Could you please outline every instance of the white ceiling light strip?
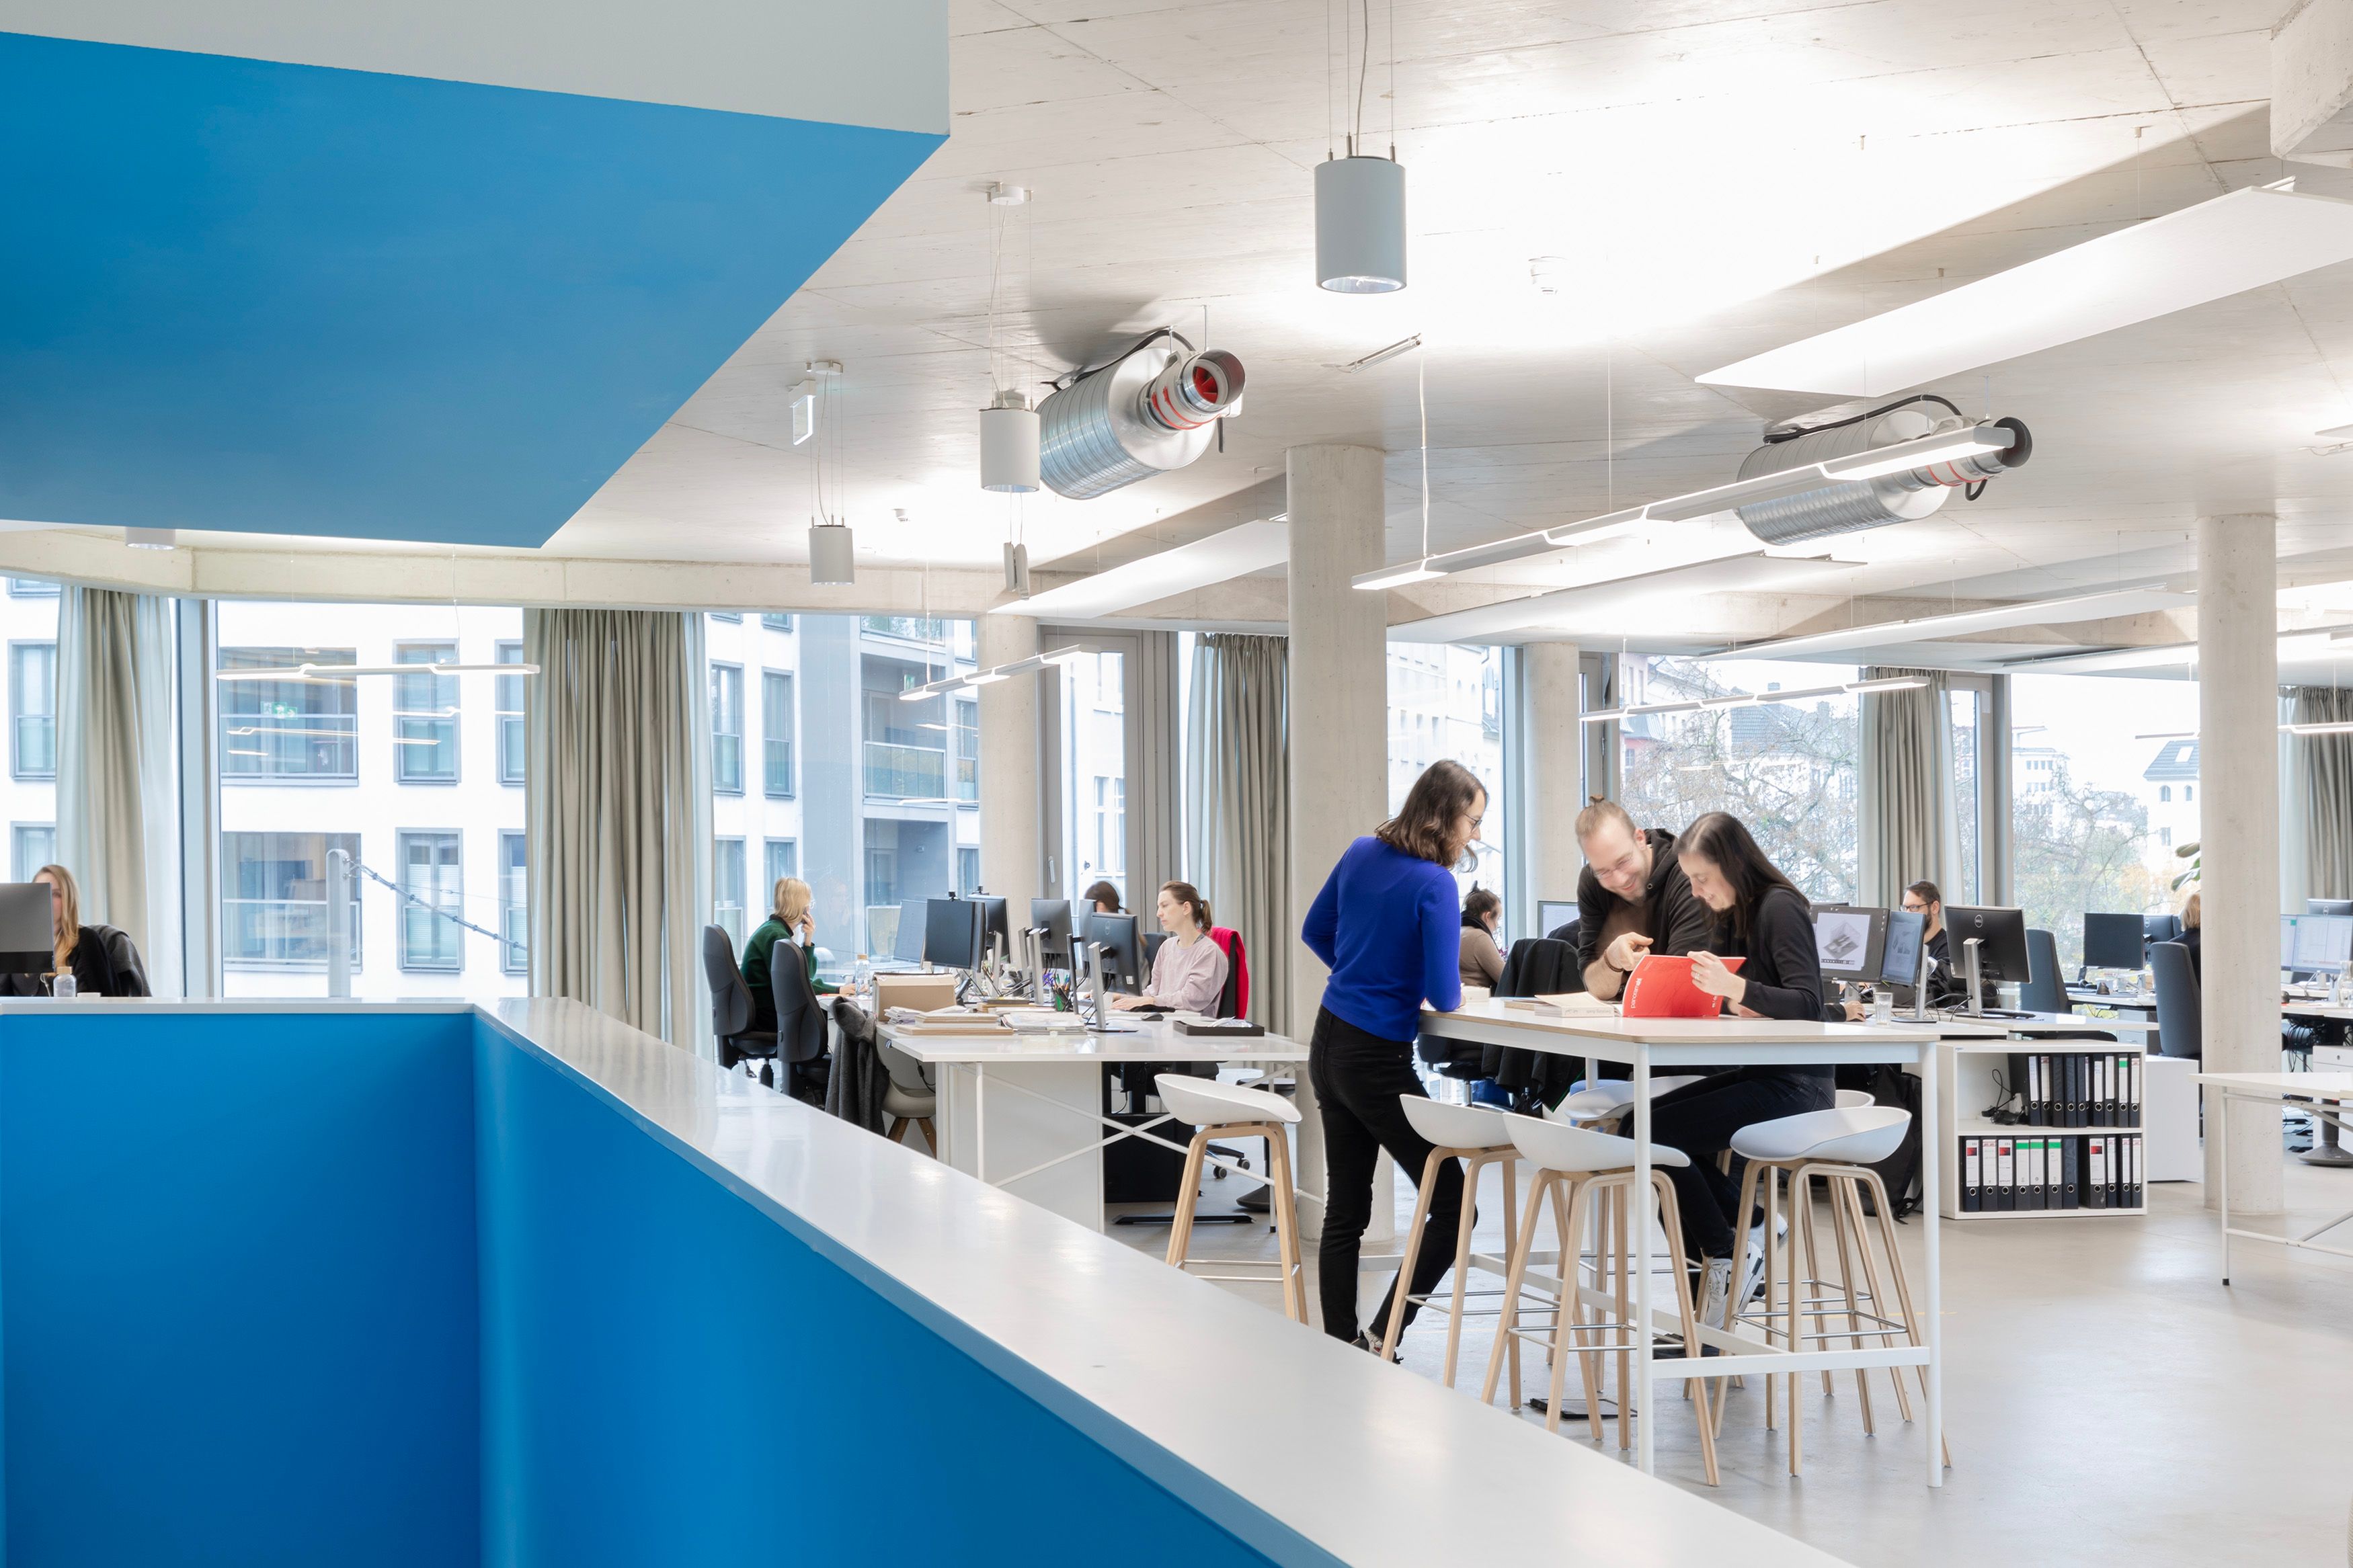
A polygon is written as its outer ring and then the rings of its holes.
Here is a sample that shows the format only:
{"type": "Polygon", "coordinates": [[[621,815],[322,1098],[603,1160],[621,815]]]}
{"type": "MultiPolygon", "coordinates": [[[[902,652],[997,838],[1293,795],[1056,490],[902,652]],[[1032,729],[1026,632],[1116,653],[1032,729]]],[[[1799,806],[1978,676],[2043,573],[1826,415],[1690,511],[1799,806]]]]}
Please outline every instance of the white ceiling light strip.
{"type": "Polygon", "coordinates": [[[1861,694],[1925,688],[1928,678],[1915,676],[1882,678],[1813,688],[1770,690],[1759,693],[1736,693],[1715,698],[1625,707],[1585,713],[1580,717],[1585,723],[1614,722],[1630,718],[1791,702],[1842,694],[1861,694]]]}
{"type": "Polygon", "coordinates": [[[902,690],[899,695],[902,701],[915,701],[955,691],[994,684],[1019,675],[1038,672],[1050,666],[1064,666],[1088,657],[1086,649],[1073,645],[1006,664],[950,677],[902,690]]]}
{"type": "Polygon", "coordinates": [[[2353,258],[2353,203],[2274,188],[2249,187],[2133,226],[1884,313],[1702,374],[1700,384],[1875,397],[2152,319],[2353,258]]]}
{"type": "MultiPolygon", "coordinates": [[[[2008,661],[2003,668],[2017,673],[2112,673],[2136,669],[2192,666],[2198,662],[2198,646],[2194,641],[2139,647],[2124,647],[2096,652],[2008,661]]],[[[2353,626],[2314,627],[2278,634],[2275,657],[2284,663],[2339,658],[2345,651],[2339,639],[2353,632],[2353,626]]]]}
{"type": "Polygon", "coordinates": [[[1978,424],[1780,471],[1519,535],[1488,544],[1422,557],[1355,576],[1352,584],[1360,591],[1384,589],[1520,560],[1629,531],[1648,523],[1694,521],[1750,503],[1800,494],[1834,481],[1862,479],[2011,448],[2017,433],[1990,424],[1978,424]]]}
{"type": "Polygon", "coordinates": [[[1825,556],[1775,556],[1758,549],[1630,575],[1604,578],[1469,609],[1394,625],[1388,631],[1391,641],[1439,644],[1493,639],[1508,640],[1509,633],[1540,633],[1590,606],[1622,613],[1632,604],[1725,590],[1766,591],[1827,572],[1857,565],[1825,556]]]}
{"type": "Polygon", "coordinates": [[[1830,653],[1943,639],[1986,631],[2027,626],[2046,626],[2166,610],[2195,608],[2192,594],[2154,586],[2142,586],[2042,600],[2023,601],[1974,610],[1844,628],[1838,631],[1784,638],[1721,651],[1716,657],[1797,658],[1830,653]]]}
{"type": "Polygon", "coordinates": [[[1079,581],[992,607],[989,613],[1054,618],[1094,618],[1286,563],[1290,555],[1287,514],[1274,518],[1247,522],[1208,537],[1094,574],[1079,581]]]}
{"type": "Polygon", "coordinates": [[[456,663],[378,665],[375,666],[304,663],[291,668],[221,669],[216,672],[219,681],[333,682],[361,676],[408,675],[451,675],[486,673],[534,676],[542,672],[539,665],[509,663],[456,663]]]}

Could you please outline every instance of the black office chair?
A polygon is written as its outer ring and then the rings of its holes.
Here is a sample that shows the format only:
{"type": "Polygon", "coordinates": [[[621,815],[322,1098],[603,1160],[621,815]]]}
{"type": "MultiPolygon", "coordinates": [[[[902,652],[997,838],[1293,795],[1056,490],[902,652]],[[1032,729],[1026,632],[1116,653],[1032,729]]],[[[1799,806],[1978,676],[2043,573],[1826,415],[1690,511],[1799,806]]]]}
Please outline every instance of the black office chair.
{"type": "Polygon", "coordinates": [[[2030,963],[2030,975],[2020,990],[2020,1005],[2022,1010],[2064,1016],[2071,1011],[2060,968],[2054,934],[2051,931],[2029,928],[2024,934],[2030,963]]]}
{"type": "MultiPolygon", "coordinates": [[[[758,1060],[771,1064],[776,1054],[776,1034],[753,1029],[753,1001],[739,972],[728,933],[717,925],[705,926],[702,935],[702,956],[712,999],[713,1033],[717,1040],[720,1066],[731,1069],[742,1060],[758,1060]]],[[[774,1085],[773,1068],[764,1064],[760,1076],[763,1082],[774,1085]]]]}
{"type": "Polygon", "coordinates": [[[117,981],[119,996],[145,998],[153,994],[139,950],[127,932],[111,926],[100,925],[92,928],[100,937],[117,981]]]}
{"type": "Polygon", "coordinates": [[[2147,950],[2154,978],[2159,1055],[2202,1060],[2201,1005],[2200,986],[2186,949],[2179,942],[2162,942],[2150,944],[2147,950]]]}
{"type": "Polygon", "coordinates": [[[787,1093],[818,1105],[824,1101],[828,1037],[828,1014],[809,982],[804,948],[781,938],[770,948],[771,994],[775,1001],[776,1018],[772,1050],[786,1070],[787,1093]]]}

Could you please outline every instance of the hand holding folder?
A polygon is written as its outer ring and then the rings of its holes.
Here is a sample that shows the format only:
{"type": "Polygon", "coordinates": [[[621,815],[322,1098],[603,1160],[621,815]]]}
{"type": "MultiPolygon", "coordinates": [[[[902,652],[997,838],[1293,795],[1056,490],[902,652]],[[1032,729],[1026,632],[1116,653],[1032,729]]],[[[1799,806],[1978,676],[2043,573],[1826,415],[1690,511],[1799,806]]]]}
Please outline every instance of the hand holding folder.
{"type": "MultiPolygon", "coordinates": [[[[1628,976],[1622,998],[1622,1016],[1630,1018],[1704,1018],[1718,1016],[1723,999],[1698,989],[1692,978],[1693,961],[1689,957],[1649,953],[1641,958],[1628,976]]],[[[1726,969],[1736,973],[1746,959],[1732,957],[1720,960],[1726,969]]]]}

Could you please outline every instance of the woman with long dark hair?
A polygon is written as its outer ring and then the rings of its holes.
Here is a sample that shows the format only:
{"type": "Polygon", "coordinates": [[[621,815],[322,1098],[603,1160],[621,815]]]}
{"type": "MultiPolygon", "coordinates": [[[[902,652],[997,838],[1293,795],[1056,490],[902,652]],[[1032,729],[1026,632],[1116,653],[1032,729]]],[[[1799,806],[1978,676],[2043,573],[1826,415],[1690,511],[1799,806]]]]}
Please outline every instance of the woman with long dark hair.
{"type": "MultiPolygon", "coordinates": [[[[1417,1180],[1433,1149],[1406,1121],[1399,1097],[1426,1094],[1410,1061],[1422,1004],[1451,1012],[1461,1005],[1461,926],[1453,869],[1478,834],[1488,797],[1474,775],[1454,762],[1441,760],[1422,772],[1396,816],[1350,846],[1313,902],[1302,938],[1330,972],[1311,1039],[1310,1075],[1325,1142],[1326,1202],[1319,1256],[1319,1292],[1324,1332],[1376,1352],[1386,1337],[1390,1312],[1401,1309],[1400,1330],[1416,1313],[1411,1303],[1397,1303],[1401,1284],[1393,1279],[1371,1326],[1359,1331],[1356,1294],[1361,1237],[1369,1219],[1377,1157],[1386,1148],[1409,1180],[1417,1180]]],[[[1409,1294],[1427,1295],[1453,1261],[1461,1191],[1461,1163],[1449,1160],[1436,1178],[1409,1294]]]]}
{"type": "MultiPolygon", "coordinates": [[[[1809,900],[1766,856],[1740,819],[1717,811],[1699,817],[1673,843],[1693,893],[1716,918],[1710,949],[1692,953],[1694,983],[1733,1016],[1820,1020],[1823,988],[1809,900]],[[1746,960],[1736,973],[1720,960],[1733,955],[1746,960]]],[[[1765,1248],[1761,1230],[1748,1234],[1744,1250],[1736,1236],[1736,1184],[1715,1163],[1738,1130],[1754,1123],[1833,1106],[1833,1073],[1830,1067],[1756,1066],[1718,1073],[1655,1101],[1651,1139],[1690,1156],[1691,1165],[1668,1170],[1676,1190],[1687,1254],[1707,1258],[1701,1320],[1722,1326],[1727,1310],[1744,1307],[1761,1281],[1765,1248]],[[1743,1265],[1736,1286],[1733,1277],[1736,1251],[1743,1265]]]]}

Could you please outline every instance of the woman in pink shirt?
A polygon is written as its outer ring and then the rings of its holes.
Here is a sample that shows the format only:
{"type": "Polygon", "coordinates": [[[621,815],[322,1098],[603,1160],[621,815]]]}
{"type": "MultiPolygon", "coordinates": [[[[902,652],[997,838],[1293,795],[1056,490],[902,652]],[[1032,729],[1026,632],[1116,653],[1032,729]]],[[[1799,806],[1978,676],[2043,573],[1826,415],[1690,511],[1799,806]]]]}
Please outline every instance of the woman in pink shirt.
{"type": "Polygon", "coordinates": [[[1116,997],[1113,1005],[1123,1010],[1153,1005],[1213,1016],[1226,982],[1229,963],[1220,946],[1208,935],[1210,921],[1208,904],[1191,884],[1173,880],[1162,886],[1156,900],[1157,918],[1167,935],[1153,963],[1150,982],[1145,995],[1116,997]]]}

